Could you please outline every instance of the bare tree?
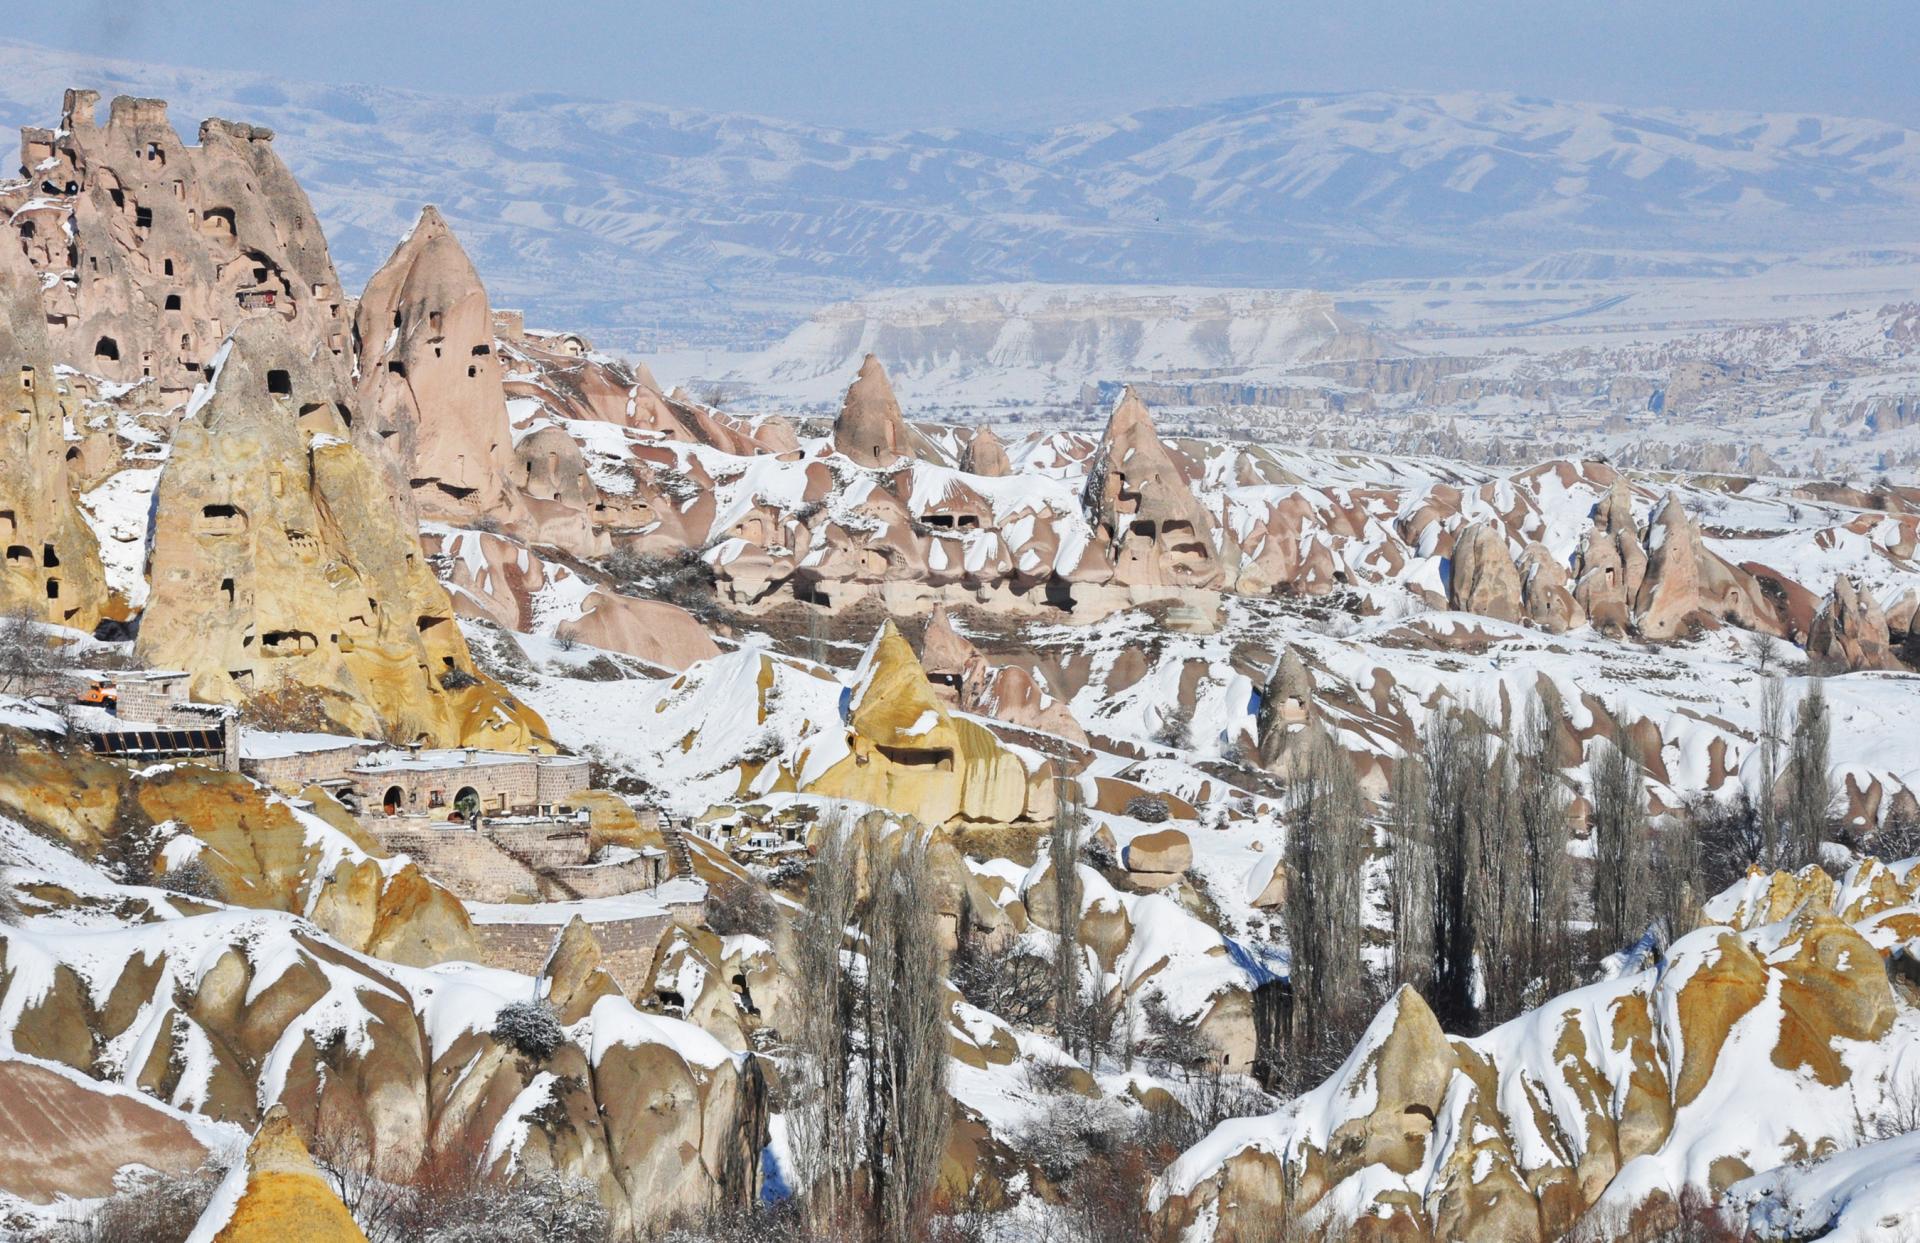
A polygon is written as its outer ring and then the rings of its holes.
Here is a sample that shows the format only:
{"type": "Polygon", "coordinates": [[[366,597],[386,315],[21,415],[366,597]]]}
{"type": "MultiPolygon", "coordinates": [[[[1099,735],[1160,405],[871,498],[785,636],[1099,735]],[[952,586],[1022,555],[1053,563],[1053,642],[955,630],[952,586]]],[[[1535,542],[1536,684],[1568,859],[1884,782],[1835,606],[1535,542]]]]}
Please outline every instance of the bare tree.
{"type": "Polygon", "coordinates": [[[1619,725],[1615,742],[1602,740],[1594,766],[1592,830],[1593,845],[1593,906],[1595,933],[1602,952],[1609,953],[1637,939],[1645,929],[1648,882],[1648,822],[1643,770],[1636,746],[1623,725],[1619,725]]]}
{"type": "Polygon", "coordinates": [[[794,969],[798,1022],[789,1133],[813,1231],[827,1237],[855,1218],[854,1190],[862,1100],[854,1094],[849,1062],[853,1043],[854,1016],[852,982],[847,968],[845,944],[857,903],[858,848],[847,825],[837,818],[821,825],[804,911],[795,935],[794,969]]]}
{"type": "Polygon", "coordinates": [[[1056,813],[1049,837],[1049,857],[1053,867],[1052,890],[1058,925],[1058,937],[1054,960],[1053,998],[1056,1036],[1070,1055],[1089,1056],[1082,990],[1083,953],[1080,926],[1084,891],[1078,869],[1084,823],[1078,779],[1067,773],[1063,757],[1054,759],[1059,777],[1056,813]]]}
{"type": "Polygon", "coordinates": [[[1786,766],[1787,787],[1783,841],[1785,866],[1795,869],[1819,862],[1821,845],[1827,838],[1829,812],[1835,795],[1829,770],[1830,720],[1822,682],[1815,680],[1797,708],[1786,766]]]}
{"type": "Polygon", "coordinates": [[[1456,1025],[1471,1022],[1476,1010],[1475,967],[1476,931],[1473,924],[1472,890],[1478,867],[1478,840],[1473,811],[1473,786],[1485,779],[1483,754],[1476,755],[1468,726],[1455,712],[1435,712],[1422,732],[1421,744],[1426,768],[1429,815],[1435,859],[1435,892],[1430,906],[1433,916],[1433,978],[1431,1000],[1441,1021],[1456,1025]]]}
{"type": "Polygon", "coordinates": [[[1574,962],[1568,925],[1572,902],[1572,876],[1568,850],[1570,834],[1566,793],[1559,776],[1557,707],[1536,694],[1527,701],[1518,761],[1521,890],[1521,954],[1526,968],[1521,1007],[1531,1007],[1573,986],[1574,962]]]}
{"type": "Polygon", "coordinates": [[[56,645],[29,611],[15,610],[0,616],[0,693],[23,695],[32,694],[42,681],[66,665],[62,655],[63,645],[56,645]]]}
{"type": "Polygon", "coordinates": [[[1392,982],[1424,989],[1433,975],[1435,859],[1425,765],[1418,754],[1408,753],[1396,763],[1391,779],[1388,830],[1392,851],[1391,890],[1392,982]]]}
{"type": "Polygon", "coordinates": [[[1768,868],[1778,866],[1780,859],[1778,789],[1782,765],[1782,749],[1786,741],[1784,680],[1777,673],[1768,677],[1762,687],[1759,748],[1760,770],[1755,800],[1756,820],[1760,840],[1759,863],[1768,868]]]}
{"type": "Polygon", "coordinates": [[[973,928],[970,909],[963,909],[949,971],[955,986],[967,1002],[1018,1027],[1034,1027],[1045,1021],[1054,1000],[1055,964],[1018,937],[1009,934],[983,935],[973,928]]]}
{"type": "Polygon", "coordinates": [[[1474,958],[1482,985],[1476,1022],[1517,1012],[1528,977],[1528,963],[1523,952],[1526,920],[1525,867],[1519,776],[1515,747],[1496,738],[1477,714],[1467,719],[1468,757],[1484,777],[1463,789],[1468,832],[1474,837],[1472,882],[1468,889],[1474,958]]]}
{"type": "Polygon", "coordinates": [[[863,928],[867,957],[863,1003],[865,1096],[868,1102],[865,1170],[879,1236],[891,1243],[911,1243],[922,1222],[946,1146],[951,1110],[947,1087],[948,1033],[945,960],[937,924],[936,882],[929,859],[930,832],[914,830],[901,842],[885,872],[877,877],[863,928]]]}
{"type": "Polygon", "coordinates": [[[1289,1049],[1297,1059],[1330,1042],[1344,1048],[1358,1018],[1371,1007],[1361,950],[1364,930],[1362,881],[1369,831],[1357,778],[1351,761],[1323,728],[1316,728],[1301,740],[1301,764],[1288,792],[1292,807],[1285,848],[1288,873],[1286,916],[1289,939],[1292,1004],[1289,1049]]]}
{"type": "Polygon", "coordinates": [[[1768,675],[1771,669],[1780,662],[1783,644],[1777,636],[1766,632],[1759,632],[1755,634],[1752,647],[1757,669],[1763,676],[1768,675]]]}

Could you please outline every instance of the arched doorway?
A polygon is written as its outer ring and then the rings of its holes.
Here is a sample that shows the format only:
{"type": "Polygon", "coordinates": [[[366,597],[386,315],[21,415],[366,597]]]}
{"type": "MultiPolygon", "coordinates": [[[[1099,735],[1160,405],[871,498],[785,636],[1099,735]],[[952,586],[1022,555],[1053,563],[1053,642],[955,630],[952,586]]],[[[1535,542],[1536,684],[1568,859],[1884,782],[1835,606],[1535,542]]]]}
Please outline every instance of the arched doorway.
{"type": "Polygon", "coordinates": [[[455,796],[453,804],[454,810],[450,819],[457,823],[477,823],[480,806],[480,797],[475,787],[467,786],[459,789],[455,796]]]}
{"type": "Polygon", "coordinates": [[[386,815],[391,816],[399,814],[405,804],[405,797],[403,789],[397,785],[388,788],[383,798],[383,808],[386,815]]]}

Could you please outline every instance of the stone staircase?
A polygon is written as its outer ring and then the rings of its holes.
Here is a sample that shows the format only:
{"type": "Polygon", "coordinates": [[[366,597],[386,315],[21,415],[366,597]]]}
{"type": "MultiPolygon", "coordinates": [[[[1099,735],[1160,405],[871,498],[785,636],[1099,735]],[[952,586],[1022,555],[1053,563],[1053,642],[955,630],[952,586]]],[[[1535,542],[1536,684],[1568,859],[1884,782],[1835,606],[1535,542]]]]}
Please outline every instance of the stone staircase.
{"type": "Polygon", "coordinates": [[[660,831],[671,861],[675,877],[689,880],[696,879],[691,852],[686,842],[681,828],[670,821],[662,820],[660,831]]]}

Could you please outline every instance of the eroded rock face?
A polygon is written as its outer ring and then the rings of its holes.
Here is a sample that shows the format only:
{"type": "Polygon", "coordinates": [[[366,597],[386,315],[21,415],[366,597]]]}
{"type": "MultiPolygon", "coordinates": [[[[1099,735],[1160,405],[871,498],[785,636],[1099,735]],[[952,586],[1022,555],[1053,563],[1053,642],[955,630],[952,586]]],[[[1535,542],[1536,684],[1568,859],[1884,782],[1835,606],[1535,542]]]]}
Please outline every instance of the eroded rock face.
{"type": "MultiPolygon", "coordinates": [[[[459,968],[401,972],[354,953],[286,914],[225,910],[194,914],[174,910],[164,922],[121,922],[110,953],[97,953],[57,926],[0,928],[0,1037],[20,1053],[64,1064],[81,1076],[110,1076],[173,1107],[271,1135],[272,1162],[250,1157],[215,1203],[223,1208],[213,1230],[280,1223],[276,1240],[335,1237],[308,1225],[323,1208],[299,1182],[298,1142],[323,1128],[335,1140],[360,1144],[381,1176],[405,1180],[434,1149],[482,1152],[493,1173],[557,1171],[595,1184],[618,1232],[661,1225],[674,1213],[752,1200],[766,1131],[764,1090],[756,1067],[689,1023],[641,1012],[609,989],[584,938],[563,939],[541,981],[459,968]],[[575,1021],[557,1049],[533,1055],[494,1034],[502,1006],[545,988],[575,1021]],[[53,983],[44,989],[17,968],[44,963],[53,983]],[[101,1062],[96,1048],[124,1050],[101,1062]]],[[[54,900],[98,904],[96,926],[143,910],[128,892],[107,886],[54,900]]],[[[164,1164],[182,1160],[161,1145],[150,1149],[164,1164]]]]}
{"type": "Polygon", "coordinates": [[[1018,665],[992,665],[978,649],[955,629],[945,606],[937,606],[927,625],[922,644],[922,663],[937,692],[945,701],[965,711],[996,718],[1026,728],[1054,734],[1084,746],[1086,735],[1066,703],[1049,695],[1031,671],[1018,665]]]}
{"type": "Polygon", "coordinates": [[[1889,622],[1878,601],[1849,576],[1837,575],[1827,600],[1813,620],[1806,641],[1807,653],[1841,663],[1849,670],[1897,670],[1904,667],[1891,642],[1889,622]]]}
{"type": "Polygon", "coordinates": [[[349,393],[335,359],[323,351],[316,354],[269,321],[244,324],[218,358],[214,378],[179,428],[155,498],[150,576],[153,589],[135,650],[147,667],[187,669],[200,701],[238,704],[273,696],[315,693],[328,717],[350,732],[518,749],[545,733],[539,719],[484,681],[448,690],[441,682],[449,674],[476,675],[445,590],[434,577],[406,514],[387,490],[384,473],[349,440],[349,393]]]}
{"type": "Polygon", "coordinates": [[[247,1149],[244,1159],[221,1186],[195,1232],[218,1243],[282,1243],[293,1238],[322,1243],[366,1243],[366,1237],[319,1170],[294,1127],[285,1108],[271,1109],[247,1149]]]}
{"type": "Polygon", "coordinates": [[[365,289],[355,313],[354,330],[359,359],[359,398],[363,416],[383,439],[390,436],[389,453],[424,517],[460,520],[486,515],[505,523],[517,517],[506,482],[516,463],[498,358],[494,354],[493,317],[479,275],[435,208],[429,206],[365,289]]]}
{"type": "Polygon", "coordinates": [[[1090,521],[1106,544],[1114,582],[1121,584],[1174,585],[1197,589],[1217,588],[1225,579],[1212,536],[1212,522],[1193,494],[1188,478],[1156,432],[1145,403],[1129,388],[1115,409],[1088,472],[1085,499],[1090,521]]]}
{"type": "Polygon", "coordinates": [[[315,214],[304,193],[271,146],[270,130],[211,118],[200,126],[198,147],[182,144],[160,100],[116,97],[104,127],[96,120],[97,91],[68,90],[59,129],[23,129],[21,151],[29,182],[3,201],[28,260],[45,281],[46,325],[54,360],[115,382],[152,381],[163,399],[187,395],[224,338],[243,322],[271,320],[308,348],[343,356],[348,348],[344,298],[315,214]]]}
{"type": "Polygon", "coordinates": [[[0,244],[0,388],[0,610],[90,631],[109,604],[96,538],[79,511],[69,477],[65,428],[69,415],[54,370],[37,279],[18,250],[0,244]]]}
{"type": "Polygon", "coordinates": [[[1648,566],[1634,599],[1634,626],[1642,636],[1654,639],[1673,638],[1696,626],[1730,623],[1749,629],[1779,634],[1782,627],[1773,607],[1767,603],[1751,574],[1729,564],[1705,548],[1698,526],[1688,516],[1676,495],[1669,494],[1651,514],[1646,539],[1648,566]]]}
{"type": "Polygon", "coordinates": [[[116,1191],[115,1174],[132,1162],[176,1176],[190,1173],[209,1159],[209,1148],[183,1116],[145,1096],[25,1061],[0,1057],[0,1096],[7,1102],[0,1114],[0,1184],[12,1195],[37,1203],[51,1203],[60,1197],[86,1199],[110,1196],[116,1191]]]}
{"type": "Polygon", "coordinates": [[[984,427],[976,431],[968,443],[961,467],[969,473],[987,477],[1004,477],[1012,473],[1012,467],[1003,444],[991,428],[984,427]]]}
{"type": "MultiPolygon", "coordinates": [[[[1416,995],[1405,989],[1384,1009],[1339,1072],[1279,1115],[1227,1123],[1173,1164],[1152,1189],[1149,1206],[1176,1228],[1217,1212],[1219,1240],[1254,1240],[1272,1215],[1309,1213],[1324,1199],[1341,1219],[1367,1216],[1370,1236],[1506,1240],[1560,1238],[1589,1207],[1637,1211],[1649,1195],[1689,1184],[1716,1195],[1758,1161],[1773,1164],[1849,1142],[1849,1120],[1820,1112],[1826,1091],[1884,1074],[1908,1038],[1880,954],[1868,937],[1812,900],[1785,920],[1748,929],[1706,926],[1673,943],[1664,969],[1577,990],[1478,1038],[1448,1039],[1416,995]],[[1630,1170],[1640,1158],[1663,1172],[1650,1184],[1630,1170]],[[1772,1104],[1763,1111],[1744,1106],[1763,1092],[1772,1104]]],[[[1863,874],[1844,888],[1878,894],[1873,913],[1897,908],[1898,885],[1863,874]]],[[[1709,904],[1723,915],[1756,910],[1752,883],[1709,904]]]]}
{"type": "Polygon", "coordinates": [[[1556,561],[1543,545],[1535,542],[1528,545],[1520,560],[1521,600],[1527,619],[1544,630],[1558,634],[1585,624],[1586,615],[1569,586],[1566,567],[1556,561]]]}
{"type": "Polygon", "coordinates": [[[1574,596],[1594,626],[1617,633],[1625,632],[1631,621],[1630,605],[1638,596],[1648,563],[1633,514],[1631,493],[1624,476],[1615,476],[1604,499],[1596,506],[1591,527],[1580,556],[1574,596]]]}
{"type": "Polygon", "coordinates": [[[938,827],[958,820],[1004,822],[1048,819],[1053,815],[1050,764],[1033,773],[985,727],[950,714],[934,691],[910,646],[890,620],[870,644],[845,705],[849,754],[805,787],[810,793],[854,799],[938,827]]]}
{"type": "Polygon", "coordinates": [[[835,449],[860,465],[871,468],[892,467],[902,456],[909,456],[910,433],[883,367],[874,355],[867,354],[856,379],[849,389],[833,428],[832,442],[835,449]]]}
{"type": "Polygon", "coordinates": [[[1463,529],[1456,538],[1452,557],[1448,596],[1454,609],[1511,622],[1518,622],[1523,615],[1522,583],[1518,568],[1507,548],[1503,531],[1494,523],[1476,522],[1463,529]]]}

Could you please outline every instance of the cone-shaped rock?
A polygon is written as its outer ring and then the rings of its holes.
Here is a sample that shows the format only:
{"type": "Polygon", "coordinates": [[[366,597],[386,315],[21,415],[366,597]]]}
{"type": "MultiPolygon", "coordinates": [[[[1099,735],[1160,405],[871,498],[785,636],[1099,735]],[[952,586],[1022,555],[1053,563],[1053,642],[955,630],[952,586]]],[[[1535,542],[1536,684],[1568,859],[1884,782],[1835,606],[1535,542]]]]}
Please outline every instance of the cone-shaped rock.
{"type": "Polygon", "coordinates": [[[1115,579],[1124,584],[1176,585],[1197,588],[1217,587],[1224,578],[1212,539],[1210,522],[1174,457],[1159,438],[1145,404],[1129,386],[1114,411],[1088,471],[1085,499],[1091,521],[1109,543],[1115,579]]]}
{"type": "Polygon", "coordinates": [[[575,1023],[590,1013],[595,1003],[604,997],[621,995],[621,988],[604,968],[604,954],[597,937],[579,915],[574,915],[558,936],[541,973],[547,984],[547,998],[563,1024],[575,1023]]]}
{"type": "Polygon", "coordinates": [[[1888,618],[1875,598],[1848,575],[1838,575],[1827,600],[1814,619],[1807,638],[1806,648],[1809,653],[1843,663],[1850,670],[1897,670],[1903,667],[1891,645],[1888,618]]]}
{"type": "Polygon", "coordinates": [[[366,287],[356,313],[355,328],[361,351],[359,385],[362,414],[380,434],[395,433],[390,444],[400,476],[409,486],[423,515],[458,520],[484,514],[504,519],[505,481],[513,461],[513,445],[498,360],[493,351],[493,323],[486,292],[467,254],[431,205],[366,287]]]}
{"type": "Polygon", "coordinates": [[[962,464],[964,470],[973,474],[992,477],[1004,477],[1012,474],[1012,467],[1003,444],[991,429],[983,427],[976,431],[967,446],[962,464]]]}
{"type": "Polygon", "coordinates": [[[247,1149],[244,1161],[229,1172],[188,1240],[192,1243],[362,1243],[367,1239],[316,1166],[295,1130],[283,1105],[273,1106],[247,1149]]]}
{"type": "Polygon", "coordinates": [[[847,392],[842,409],[833,427],[832,442],[835,449],[857,463],[869,467],[887,467],[908,453],[909,438],[902,414],[884,369],[873,354],[865,357],[857,378],[847,392]]]}
{"type": "Polygon", "coordinates": [[[147,667],[187,670],[198,700],[236,704],[276,694],[312,694],[336,724],[367,737],[396,732],[446,745],[524,746],[545,729],[528,711],[507,707],[492,683],[471,683],[475,671],[445,589],[433,575],[410,520],[393,500],[384,473],[347,438],[345,380],[331,355],[313,356],[273,320],[244,323],[216,361],[215,374],[178,428],[153,504],[150,597],[135,652],[147,667]],[[448,690],[439,679],[450,670],[469,675],[463,688],[448,690]]]}
{"type": "Polygon", "coordinates": [[[42,620],[90,630],[98,620],[107,594],[97,543],[72,494],[66,458],[65,427],[69,413],[59,398],[37,278],[16,246],[0,246],[0,402],[0,551],[0,612],[21,611],[42,620]]]}
{"type": "Polygon", "coordinates": [[[1449,584],[1450,603],[1454,609],[1511,622],[1518,621],[1522,614],[1522,587],[1518,569],[1509,552],[1503,531],[1494,522],[1475,522],[1459,532],[1454,546],[1449,584]]]}

